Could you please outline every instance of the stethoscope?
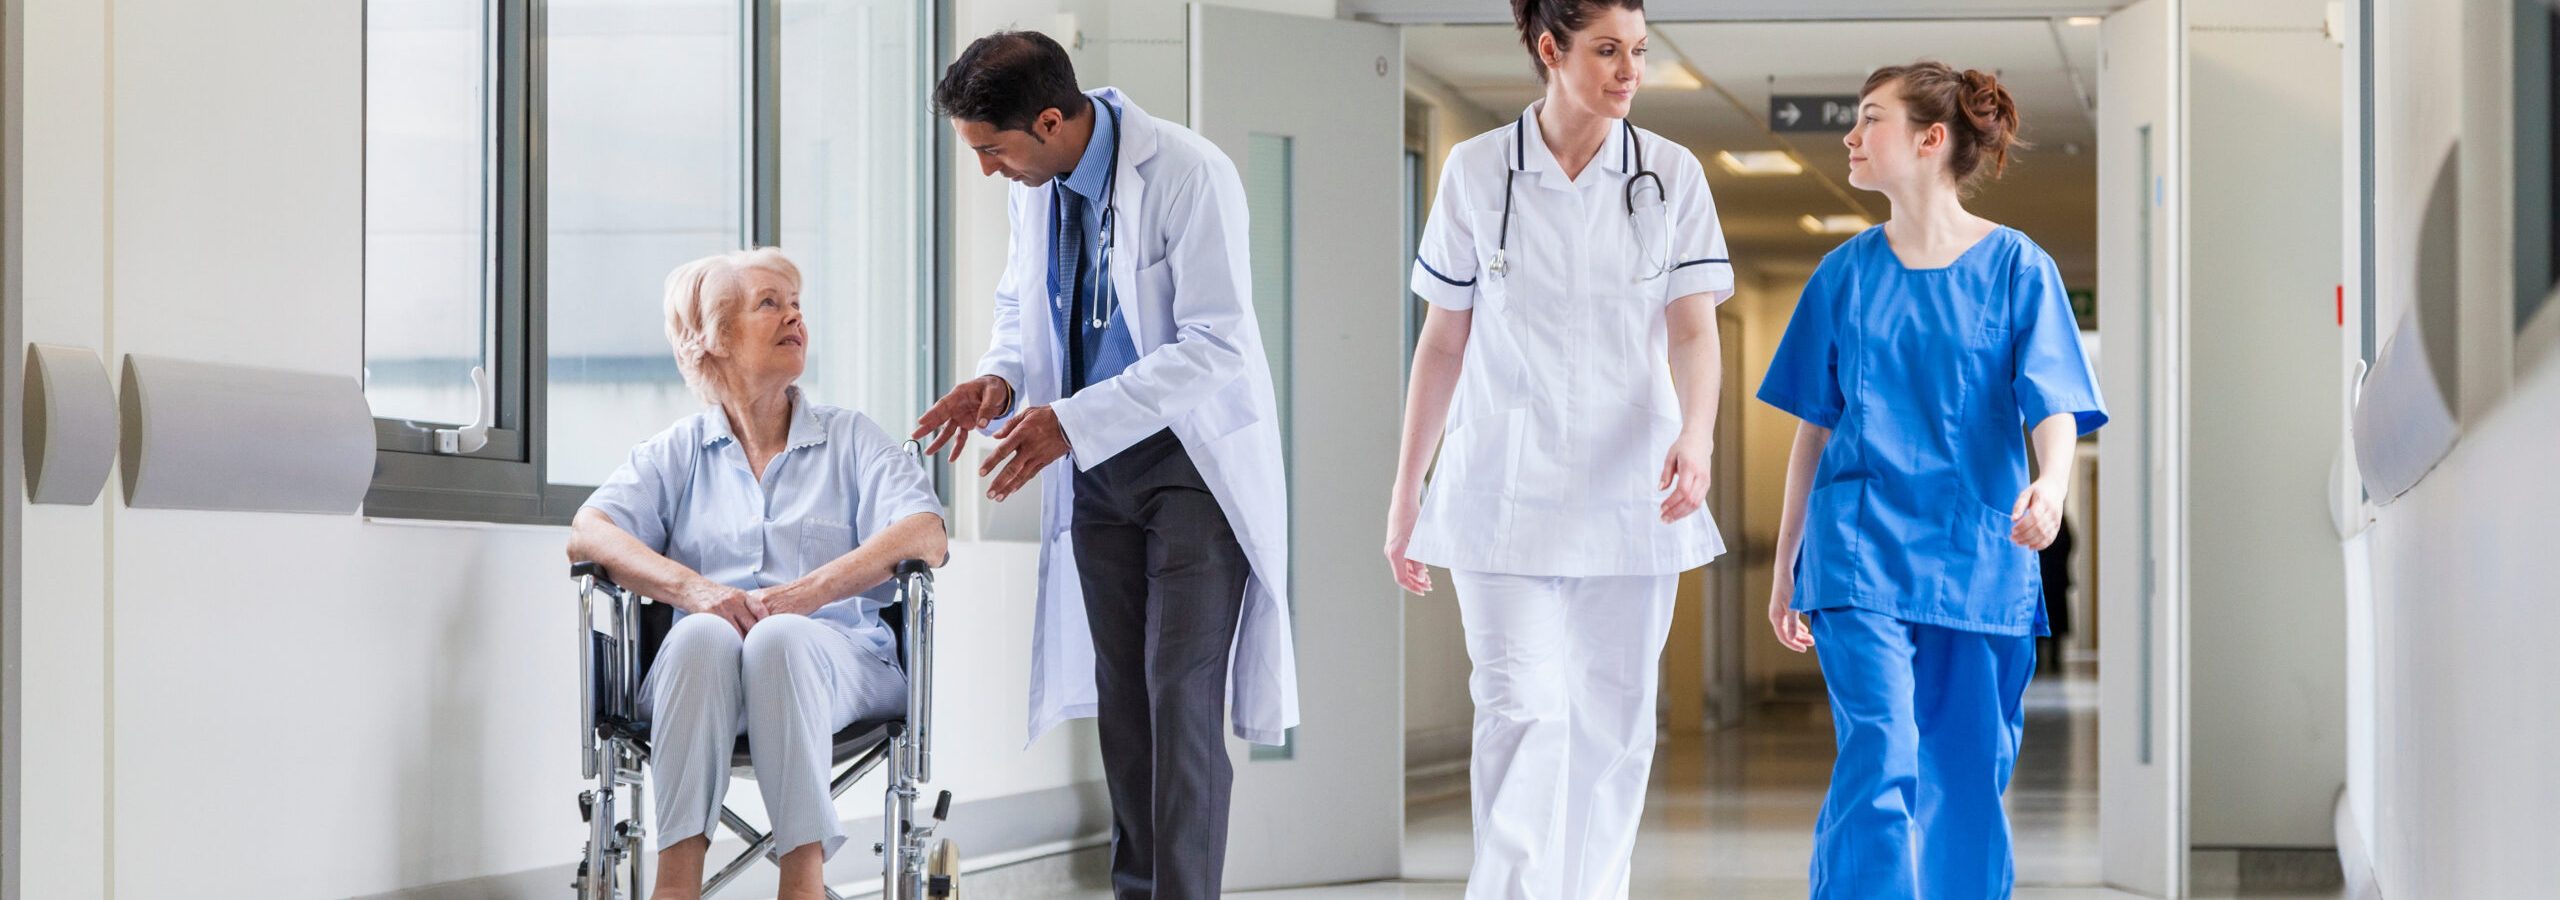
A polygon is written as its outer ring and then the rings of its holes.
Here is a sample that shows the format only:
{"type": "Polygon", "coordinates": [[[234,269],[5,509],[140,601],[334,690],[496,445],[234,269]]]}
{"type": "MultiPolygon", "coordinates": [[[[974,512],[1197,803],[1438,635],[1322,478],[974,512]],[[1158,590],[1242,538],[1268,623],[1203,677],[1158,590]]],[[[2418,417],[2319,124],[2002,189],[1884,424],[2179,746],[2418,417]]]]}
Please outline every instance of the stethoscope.
{"type": "MultiPolygon", "coordinates": [[[[1639,134],[1630,122],[1621,119],[1623,133],[1621,171],[1633,170],[1622,188],[1622,201],[1632,224],[1637,222],[1637,186],[1648,181],[1655,197],[1668,197],[1659,175],[1645,166],[1644,153],[1639,134]],[[1627,165],[1630,154],[1634,165],[1627,165]]],[[[1496,250],[1486,267],[1496,277],[1507,277],[1507,237],[1513,209],[1513,187],[1516,176],[1525,170],[1525,146],[1529,117],[1525,112],[1515,127],[1515,154],[1507,161],[1501,223],[1496,250]]],[[[1669,271],[1667,247],[1662,260],[1648,273],[1640,273],[1635,281],[1642,282],[1669,271]]],[[[1654,208],[1667,217],[1667,206],[1659,205],[1654,208]]],[[[1667,224],[1661,230],[1667,233],[1667,224]]],[[[1640,240],[1642,228],[1638,226],[1640,240]]]]}
{"type": "MultiPolygon", "coordinates": [[[[1120,110],[1107,101],[1096,99],[1093,103],[1111,117],[1113,136],[1104,185],[1105,206],[1100,222],[1101,237],[1098,254],[1101,283],[1096,286],[1094,309],[1089,312],[1088,323],[1093,330],[1107,330],[1119,304],[1116,290],[1106,290],[1111,271],[1111,257],[1116,245],[1116,182],[1122,135],[1120,110]]],[[[1052,301],[1062,307],[1071,302],[1074,287],[1071,283],[1067,288],[1068,297],[1056,298],[1052,301]]],[[[1053,184],[1053,191],[1067,191],[1062,177],[1053,184]]],[[[1053,193],[1053,208],[1057,206],[1053,193]]]]}

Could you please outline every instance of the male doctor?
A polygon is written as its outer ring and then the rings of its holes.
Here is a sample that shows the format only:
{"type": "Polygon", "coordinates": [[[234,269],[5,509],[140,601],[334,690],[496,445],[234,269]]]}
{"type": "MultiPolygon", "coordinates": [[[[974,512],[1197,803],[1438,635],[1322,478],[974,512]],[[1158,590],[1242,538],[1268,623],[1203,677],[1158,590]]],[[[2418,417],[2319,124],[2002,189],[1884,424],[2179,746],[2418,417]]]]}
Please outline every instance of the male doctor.
{"type": "Polygon", "coordinates": [[[1298,721],[1294,665],[1286,608],[1287,512],[1273,387],[1250,299],[1245,195],[1234,163],[1200,135],[1147,114],[1114,88],[1081,93],[1065,49],[1039,33],[1005,31],[975,41],[949,66],[932,99],[986,172],[1010,178],[1011,251],[997,292],[992,341],[976,372],[927,411],[914,434],[957,456],[968,432],[999,422],[997,444],[980,468],[991,498],[1002,501],[1045,469],[1040,590],[1029,715],[1033,739],[1064,719],[1096,714],[1114,820],[1113,881],[1119,899],[1206,900],[1220,896],[1233,774],[1219,725],[1230,701],[1237,737],[1277,745],[1298,721]]]}

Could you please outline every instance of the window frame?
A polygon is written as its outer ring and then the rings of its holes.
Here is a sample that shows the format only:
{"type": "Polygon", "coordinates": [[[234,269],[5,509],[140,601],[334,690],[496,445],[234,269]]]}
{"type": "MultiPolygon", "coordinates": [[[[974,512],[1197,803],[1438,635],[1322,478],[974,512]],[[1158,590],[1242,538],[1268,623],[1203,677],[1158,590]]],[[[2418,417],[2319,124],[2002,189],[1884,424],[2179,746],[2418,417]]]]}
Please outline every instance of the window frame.
{"type": "Polygon", "coordinates": [[[2517,376],[2560,351],[2560,300],[2560,260],[2553,251],[2560,246],[2560,195],[2560,165],[2555,165],[2552,135],[2560,132],[2560,86],[2550,82],[2560,68],[2560,4],[2554,0],[2513,0],[2512,9],[2511,165],[2514,177],[2512,252],[2514,277],[2511,324],[2516,344],[2513,362],[2517,376]]]}
{"type": "MultiPolygon", "coordinates": [[[[367,518],[566,525],[596,486],[553,483],[548,476],[548,368],[546,118],[545,3],[541,0],[485,0],[488,23],[489,144],[490,276],[485,291],[495,412],[488,445],[470,455],[433,453],[434,429],[459,424],[376,417],[376,473],[362,508],[367,518]]],[[[781,226],[781,0],[741,0],[744,167],[741,236],[762,247],[779,241],[781,226]]],[[[938,124],[919,100],[915,112],[920,138],[909,152],[927,186],[918,205],[921,250],[926,262],[916,284],[918,334],[912,335],[919,409],[930,402],[949,328],[946,267],[948,178],[938,154],[945,146],[938,124]]],[[[941,43],[950,4],[936,0],[906,0],[914,6],[919,61],[917,97],[949,53],[941,43]]],[[[370,27],[361,78],[370,81],[370,27]]],[[[937,482],[948,482],[948,464],[936,464],[937,482]]]]}
{"type": "MultiPolygon", "coordinates": [[[[547,345],[538,286],[543,278],[541,134],[541,17],[537,1],[485,0],[484,11],[487,40],[484,74],[489,85],[484,150],[488,163],[489,275],[484,284],[486,365],[490,370],[495,412],[487,446],[468,454],[433,453],[433,430],[463,424],[376,417],[376,473],[364,503],[364,514],[373,517],[529,522],[547,520],[541,429],[533,426],[543,420],[544,359],[531,348],[547,345]]],[[[369,104],[371,3],[363,10],[367,35],[362,76],[369,104]]]]}

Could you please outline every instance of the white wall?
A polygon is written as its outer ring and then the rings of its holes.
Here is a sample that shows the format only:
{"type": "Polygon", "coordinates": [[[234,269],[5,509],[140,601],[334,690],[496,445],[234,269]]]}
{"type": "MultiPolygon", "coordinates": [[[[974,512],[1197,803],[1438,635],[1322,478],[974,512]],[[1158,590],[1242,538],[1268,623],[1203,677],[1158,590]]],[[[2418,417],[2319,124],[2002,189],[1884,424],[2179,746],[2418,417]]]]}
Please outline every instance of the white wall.
{"type": "Polygon", "coordinates": [[[2190,841],[2196,847],[2331,847],[2331,809],[2344,777],[2344,592],[2340,551],[2329,513],[2327,478],[2340,424],[2335,374],[2338,340],[2332,302],[2345,267],[2332,222],[2339,203],[2343,149],[2327,137],[2340,130],[2339,48],[2322,34],[2323,2],[2189,2],[2187,48],[2190,197],[2187,375],[2194,388],[2187,422],[2190,704],[2190,841]]]}
{"type": "MultiPolygon", "coordinates": [[[[2465,266],[2482,261],[2490,277],[2463,284],[2464,411],[2460,443],[2422,482],[2396,502],[2375,510],[2370,543],[2375,687],[2374,865],[2385,897],[2536,897],[2560,881],[2560,856],[2552,855],[2550,836],[2560,832],[2560,780],[2548,766],[2549,748],[2560,739],[2560,708],[2535,700],[2537,688],[2560,681],[2560,659],[2548,646],[2560,623],[2551,585],[2560,581],[2559,479],[2550,478],[2551,448],[2560,444],[2560,365],[2548,358],[2517,369],[2473,365],[2505,358],[2510,329],[2471,327],[2512,302],[2504,291],[2503,204],[2481,200],[2512,192],[2512,171],[2465,154],[2460,232],[2465,266]]],[[[2458,136],[2467,144],[2505,139],[2504,50],[2487,48],[2504,32],[2507,3],[2466,0],[2388,0],[2376,4],[2376,134],[2377,322],[2393,323],[2412,298],[2416,236],[2434,171],[2458,136]]]]}
{"type": "MultiPolygon", "coordinates": [[[[560,529],[413,525],[334,517],[122,509],[112,492],[98,507],[30,507],[25,551],[27,765],[24,896],[347,896],[561,866],[577,855],[574,667],[560,529]]],[[[353,374],[361,364],[361,4],[322,0],[216,5],[169,0],[27,2],[28,338],[97,348],[353,374]]],[[[1033,562],[1028,545],[961,542],[943,582],[939,782],[969,804],[1097,780],[1089,728],[1072,728],[1022,750],[1033,562]]],[[[876,792],[860,786],[846,796],[849,819],[876,814],[876,792]]],[[[838,864],[860,869],[860,846],[838,864]]]]}

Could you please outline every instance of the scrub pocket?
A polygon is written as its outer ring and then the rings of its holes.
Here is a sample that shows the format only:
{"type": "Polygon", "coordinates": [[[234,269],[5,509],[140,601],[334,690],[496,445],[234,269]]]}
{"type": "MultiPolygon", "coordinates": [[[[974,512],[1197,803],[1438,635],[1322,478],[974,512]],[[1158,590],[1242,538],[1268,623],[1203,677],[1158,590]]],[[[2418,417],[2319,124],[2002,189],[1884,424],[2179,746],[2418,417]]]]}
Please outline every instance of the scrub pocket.
{"type": "Polygon", "coordinates": [[[1839,481],[1813,491],[1808,499],[1800,548],[1796,563],[1796,593],[1791,608],[1800,611],[1848,605],[1855,595],[1860,571],[1861,539],[1857,519],[1863,507],[1864,484],[1862,480],[1839,481]]]}
{"type": "Polygon", "coordinates": [[[1967,505],[1976,513],[1974,522],[1960,533],[1970,539],[1958,545],[1969,552],[1972,568],[1963,600],[1971,620],[1985,623],[2007,625],[2032,625],[2041,601],[2041,570],[2036,552],[2009,540],[2012,523],[2008,513],[1976,502],[1967,505]]]}

